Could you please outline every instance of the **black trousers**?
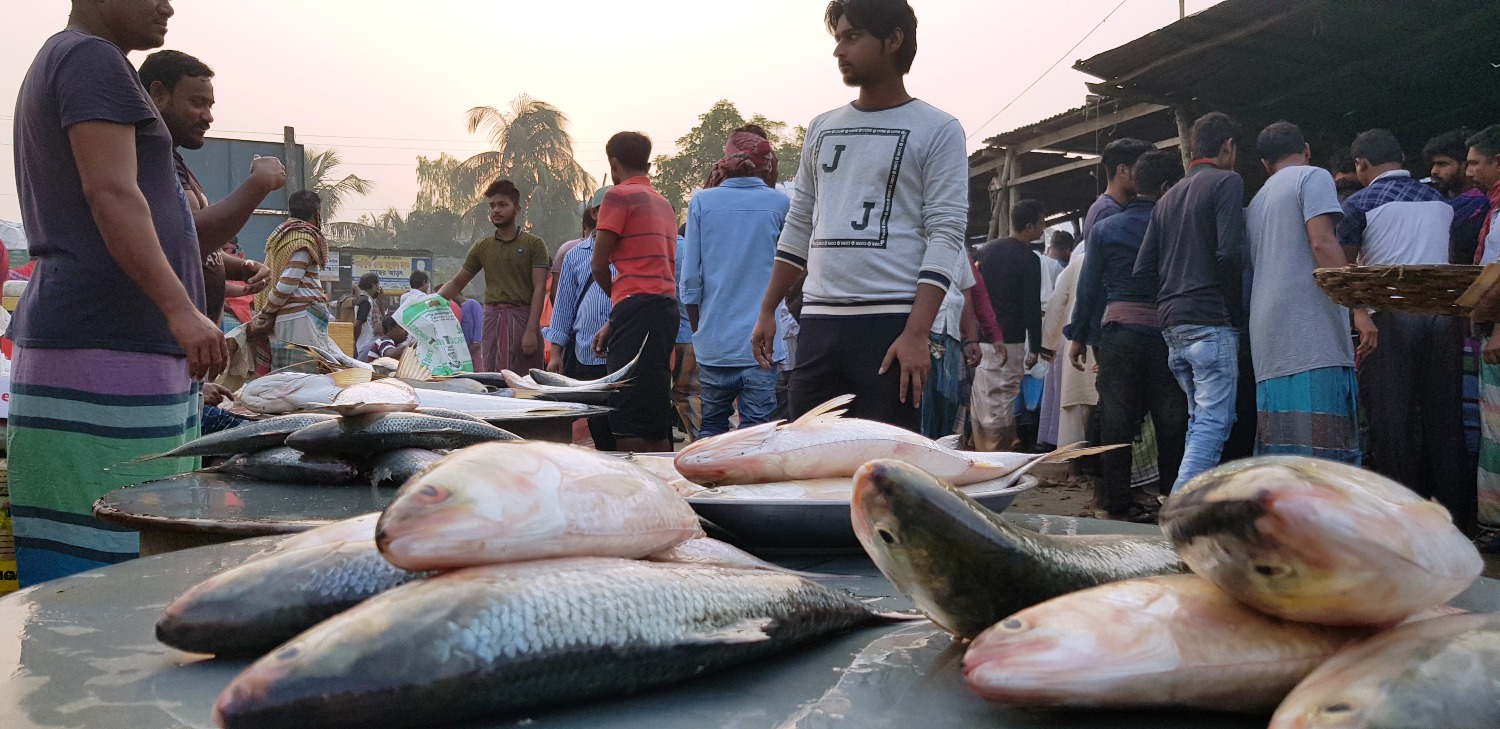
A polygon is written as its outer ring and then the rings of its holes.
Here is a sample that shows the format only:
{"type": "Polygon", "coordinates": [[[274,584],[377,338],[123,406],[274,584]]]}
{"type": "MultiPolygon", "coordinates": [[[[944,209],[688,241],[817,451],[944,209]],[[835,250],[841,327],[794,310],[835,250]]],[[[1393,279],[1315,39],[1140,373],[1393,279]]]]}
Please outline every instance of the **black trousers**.
{"type": "MultiPolygon", "coordinates": [[[[1168,367],[1168,347],[1160,333],[1109,325],[1102,333],[1097,353],[1099,368],[1097,383],[1099,402],[1096,412],[1102,445],[1130,444],[1139,436],[1145,416],[1150,414],[1156,431],[1160,483],[1168,489],[1177,479],[1186,441],[1188,408],[1186,396],[1168,367]]],[[[1132,505],[1131,482],[1132,461],[1131,448],[1122,448],[1099,455],[1101,474],[1095,494],[1096,506],[1112,513],[1123,513],[1132,505]]]]}
{"type": "MultiPolygon", "coordinates": [[[[612,451],[616,449],[615,439],[609,423],[609,415],[600,415],[588,419],[588,426],[596,451],[612,451]]],[[[564,364],[564,375],[578,380],[591,380],[603,378],[609,374],[607,365],[586,365],[581,363],[573,356],[566,356],[564,364]]],[[[571,351],[572,347],[571,342],[564,351],[571,351]]]]}
{"type": "Polygon", "coordinates": [[[1358,375],[1361,400],[1369,421],[1367,462],[1372,469],[1403,484],[1427,498],[1434,498],[1449,510],[1459,528],[1469,529],[1477,519],[1477,485],[1474,478],[1466,476],[1468,458],[1463,429],[1462,343],[1464,319],[1380,312],[1372,317],[1380,333],[1378,349],[1362,363],[1358,375]]]}
{"type": "Polygon", "coordinates": [[[790,416],[794,419],[823,403],[841,395],[854,394],[855,399],[848,409],[848,416],[881,422],[920,432],[920,410],[910,395],[905,403],[900,402],[900,367],[895,362],[883,376],[878,373],[886,353],[905,328],[908,316],[900,314],[862,317],[817,317],[804,315],[800,324],[797,349],[797,363],[789,382],[790,416]]]}
{"type": "Polygon", "coordinates": [[[648,440],[670,440],[674,411],[671,399],[672,378],[671,355],[679,328],[680,318],[677,300],[673,297],[641,294],[629,297],[615,305],[611,313],[607,360],[608,372],[616,372],[641,355],[628,386],[611,394],[609,403],[615,410],[609,416],[611,430],[617,438],[638,438],[648,440]]]}

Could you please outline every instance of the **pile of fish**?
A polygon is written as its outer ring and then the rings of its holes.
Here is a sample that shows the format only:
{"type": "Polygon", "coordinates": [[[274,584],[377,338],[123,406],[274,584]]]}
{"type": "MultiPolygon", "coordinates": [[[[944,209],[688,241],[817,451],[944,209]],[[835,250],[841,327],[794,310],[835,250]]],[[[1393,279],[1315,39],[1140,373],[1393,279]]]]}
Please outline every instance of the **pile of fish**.
{"type": "Polygon", "coordinates": [[[1308,728],[1500,727],[1500,616],[1469,615],[1443,606],[1477,580],[1484,563],[1443,508],[1374,473],[1311,458],[1269,457],[1243,461],[1204,473],[1174,494],[1160,512],[1166,537],[1043,537],[987,512],[950,485],[904,462],[874,461],[856,475],[852,517],[859,540],[884,574],[934,622],[961,638],[973,638],[962,663],[966,683],[979,696],[1011,707],[1188,708],[1275,713],[1271,729],[1308,728]]]}
{"type": "MultiPolygon", "coordinates": [[[[416,404],[425,407],[439,407],[515,417],[589,412],[600,391],[589,386],[572,389],[560,388],[544,393],[491,388],[505,388],[503,375],[491,373],[465,373],[445,380],[407,380],[391,377],[375,380],[370,384],[395,383],[413,391],[416,404]],[[579,395],[580,402],[570,401],[570,393],[579,395]]],[[[317,409],[333,402],[349,383],[342,381],[352,379],[335,374],[317,374],[282,372],[261,377],[246,384],[236,394],[236,402],[250,412],[265,415],[275,415],[317,409]]]]}
{"type": "Polygon", "coordinates": [[[1072,446],[1047,454],[960,452],[902,428],[868,420],[842,417],[853,396],[848,394],[826,402],[795,421],[767,423],[696,441],[676,455],[672,473],[663,473],[685,497],[708,500],[793,500],[850,501],[854,475],[861,466],[874,459],[895,459],[909,464],[974,493],[1015,488],[1023,474],[1036,465],[1070,460],[1110,449],[1072,446]]]}
{"type": "Polygon", "coordinates": [[[191,652],[262,656],[225,688],[214,709],[215,722],[227,729],[297,726],[392,727],[438,724],[564,702],[641,691],[765,655],[863,624],[911,617],[876,614],[861,601],[702,536],[699,519],[665,480],[626,460],[566,445],[524,442],[480,444],[446,456],[410,479],[386,510],[294,536],[189,590],[166,608],[156,627],[159,641],[191,652]]]}
{"type": "Polygon", "coordinates": [[[256,421],[198,438],[173,450],[145,458],[220,457],[228,460],[205,471],[258,480],[307,485],[339,485],[353,482],[363,477],[376,486],[395,487],[442,457],[442,452],[485,442],[519,440],[514,434],[458,410],[420,406],[411,387],[390,379],[359,384],[336,391],[328,401],[314,405],[330,411],[287,414],[256,421]]]}

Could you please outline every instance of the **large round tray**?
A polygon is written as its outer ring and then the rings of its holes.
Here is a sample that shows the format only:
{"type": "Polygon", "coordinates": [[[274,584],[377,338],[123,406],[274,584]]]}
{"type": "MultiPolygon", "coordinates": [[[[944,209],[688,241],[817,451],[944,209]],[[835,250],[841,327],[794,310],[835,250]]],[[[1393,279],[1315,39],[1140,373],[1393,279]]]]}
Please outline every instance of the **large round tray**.
{"type": "Polygon", "coordinates": [[[1458,304],[1459,298],[1476,280],[1484,267],[1457,265],[1414,265],[1410,266],[1354,266],[1314,270],[1315,280],[1333,300],[1345,306],[1401,313],[1467,317],[1471,309],[1458,304]]]}
{"type": "MultiPolygon", "coordinates": [[[[690,497],[686,500],[700,516],[728,532],[741,546],[758,552],[839,551],[859,552],[861,548],[853,531],[849,502],[832,500],[728,499],[690,497]]],[[[1002,489],[965,492],[991,511],[1002,512],[1012,504],[1020,493],[1036,487],[1039,481],[1028,474],[1012,487],[1002,489]]]]}

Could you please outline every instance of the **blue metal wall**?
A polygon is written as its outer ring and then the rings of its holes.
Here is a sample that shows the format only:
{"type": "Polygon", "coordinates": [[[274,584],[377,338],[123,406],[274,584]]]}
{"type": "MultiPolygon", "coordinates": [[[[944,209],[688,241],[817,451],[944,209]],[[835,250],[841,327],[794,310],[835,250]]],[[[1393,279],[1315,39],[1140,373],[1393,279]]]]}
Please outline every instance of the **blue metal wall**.
{"type": "MultiPolygon", "coordinates": [[[[185,160],[205,189],[210,202],[218,202],[249,178],[251,163],[255,156],[273,156],[279,159],[291,170],[305,169],[302,157],[305,153],[303,145],[296,145],[294,149],[299,158],[296,165],[288,164],[285,158],[285,147],[283,143],[219,138],[209,138],[201,150],[180,150],[185,160]]],[[[294,182],[267,197],[260,207],[268,212],[255,214],[240,233],[239,242],[249,259],[264,261],[266,241],[275,228],[283,222],[287,215],[287,200],[290,193],[298,184],[294,182]]]]}

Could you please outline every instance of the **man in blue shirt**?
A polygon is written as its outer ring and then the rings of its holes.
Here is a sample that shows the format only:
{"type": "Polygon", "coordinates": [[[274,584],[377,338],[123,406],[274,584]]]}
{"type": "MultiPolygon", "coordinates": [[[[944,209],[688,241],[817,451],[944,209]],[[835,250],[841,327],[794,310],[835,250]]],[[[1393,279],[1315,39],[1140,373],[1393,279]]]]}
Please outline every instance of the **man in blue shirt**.
{"type": "MultiPolygon", "coordinates": [[[[767,176],[774,182],[775,154],[765,137],[747,129],[732,133],[725,159],[716,164],[711,180],[719,183],[696,193],[690,203],[679,275],[681,297],[693,326],[693,343],[699,369],[703,406],[701,435],[705,437],[726,432],[737,401],[741,428],[768,422],[776,409],[777,368],[760,368],[752,350],[751,339],[762,296],[770,280],[777,244],[790,204],[787,196],[768,185],[767,176]]],[[[774,358],[778,365],[787,359],[781,338],[776,339],[774,358]]]]}
{"type": "MultiPolygon", "coordinates": [[[[592,345],[594,338],[608,320],[611,310],[611,299],[594,281],[591,268],[594,249],[593,231],[598,211],[608,187],[603,187],[593,196],[585,213],[584,226],[586,237],[569,251],[561,262],[553,314],[549,326],[543,330],[543,337],[549,343],[550,351],[547,367],[548,371],[579,379],[596,379],[608,375],[606,359],[595,354],[592,345]]],[[[606,416],[589,419],[589,426],[597,450],[615,450],[615,441],[606,416]]]]}

